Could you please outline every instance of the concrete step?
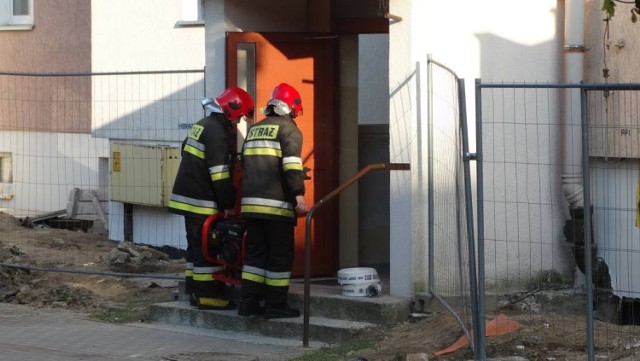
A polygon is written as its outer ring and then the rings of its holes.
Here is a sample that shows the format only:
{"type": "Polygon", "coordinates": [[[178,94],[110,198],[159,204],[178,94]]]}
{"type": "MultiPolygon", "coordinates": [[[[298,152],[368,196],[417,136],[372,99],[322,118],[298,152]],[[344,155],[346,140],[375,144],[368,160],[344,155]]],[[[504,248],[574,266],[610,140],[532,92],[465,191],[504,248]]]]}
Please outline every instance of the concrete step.
{"type": "MultiPolygon", "coordinates": [[[[199,310],[181,301],[153,304],[150,311],[150,319],[152,323],[156,323],[240,332],[249,334],[280,338],[303,340],[303,317],[265,320],[259,317],[246,317],[238,316],[236,310],[225,311],[199,310]]],[[[309,320],[309,339],[328,344],[338,344],[347,342],[366,330],[374,329],[380,325],[362,322],[349,321],[311,316],[309,320]]]]}
{"type": "MultiPolygon", "coordinates": [[[[354,297],[342,296],[340,286],[334,285],[311,284],[310,315],[345,320],[370,323],[382,325],[392,325],[406,321],[410,313],[411,303],[409,299],[394,297],[384,293],[376,297],[354,297]]],[[[292,307],[302,310],[304,299],[304,286],[301,282],[290,285],[289,302],[292,307]]]]}
{"type": "MultiPolygon", "coordinates": [[[[365,331],[400,323],[408,320],[411,310],[411,303],[409,299],[393,297],[384,292],[377,297],[350,297],[341,295],[341,289],[337,282],[326,281],[311,283],[310,295],[309,340],[330,344],[338,344],[350,341],[365,331]]],[[[236,310],[228,311],[202,311],[188,305],[181,288],[177,301],[153,305],[151,309],[150,321],[154,323],[233,331],[263,336],[303,340],[303,317],[267,320],[256,317],[239,317],[236,310]]],[[[304,287],[303,282],[292,282],[289,291],[289,305],[303,311],[304,287]]],[[[238,299],[239,288],[232,288],[233,298],[238,299]]]]}

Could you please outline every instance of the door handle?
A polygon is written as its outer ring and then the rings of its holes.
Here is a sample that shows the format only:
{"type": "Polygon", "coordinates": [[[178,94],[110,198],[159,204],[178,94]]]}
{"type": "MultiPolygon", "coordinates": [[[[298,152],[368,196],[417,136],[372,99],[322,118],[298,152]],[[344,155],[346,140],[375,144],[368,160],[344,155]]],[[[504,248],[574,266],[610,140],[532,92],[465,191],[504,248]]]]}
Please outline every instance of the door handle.
{"type": "Polygon", "coordinates": [[[312,179],[311,176],[309,176],[308,172],[312,171],[313,169],[310,168],[305,166],[306,167],[303,167],[304,178],[305,180],[309,180],[312,179]]]}

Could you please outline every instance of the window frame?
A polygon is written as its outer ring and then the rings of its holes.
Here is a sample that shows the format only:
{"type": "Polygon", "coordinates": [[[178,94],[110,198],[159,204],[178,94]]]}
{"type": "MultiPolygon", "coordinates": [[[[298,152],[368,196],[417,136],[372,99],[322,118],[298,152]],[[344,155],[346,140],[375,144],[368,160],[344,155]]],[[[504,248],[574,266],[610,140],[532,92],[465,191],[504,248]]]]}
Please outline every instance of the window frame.
{"type": "Polygon", "coordinates": [[[0,184],[13,184],[13,169],[12,152],[0,152],[0,184]]]}
{"type": "Polygon", "coordinates": [[[21,1],[26,1],[28,6],[28,15],[16,15],[14,14],[14,10],[15,10],[13,6],[15,0],[10,0],[11,2],[11,6],[12,14],[10,22],[12,24],[20,25],[33,24],[33,0],[18,0],[21,1]]]}
{"type": "Polygon", "coordinates": [[[181,19],[176,22],[176,27],[183,27],[204,26],[204,0],[182,0],[181,7],[182,8],[181,19]]]}
{"type": "Polygon", "coordinates": [[[13,31],[12,27],[16,28],[25,29],[30,29],[33,27],[34,19],[34,0],[17,0],[27,2],[28,9],[29,15],[14,15],[14,0],[0,0],[0,23],[0,27],[7,28],[13,31]],[[5,14],[1,14],[3,11],[4,10],[5,14]]]}

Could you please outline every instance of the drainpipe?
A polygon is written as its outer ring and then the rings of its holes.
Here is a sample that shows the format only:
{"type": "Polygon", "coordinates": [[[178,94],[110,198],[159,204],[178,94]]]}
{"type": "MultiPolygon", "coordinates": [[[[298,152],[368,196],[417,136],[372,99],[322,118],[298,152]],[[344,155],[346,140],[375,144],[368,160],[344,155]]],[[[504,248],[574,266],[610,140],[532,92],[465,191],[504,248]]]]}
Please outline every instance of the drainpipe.
{"type": "MultiPolygon", "coordinates": [[[[576,267],[587,277],[586,283],[590,284],[590,275],[586,270],[592,267],[596,252],[592,244],[593,237],[586,237],[584,230],[586,220],[591,220],[591,212],[584,209],[584,188],[582,166],[583,151],[582,132],[582,113],[581,88],[564,88],[561,115],[562,168],[561,173],[561,181],[563,193],[568,205],[570,219],[565,222],[564,231],[565,241],[572,244],[576,267]],[[590,253],[589,261],[585,258],[585,253],[590,253]],[[588,242],[590,250],[586,250],[588,242]]],[[[565,0],[564,67],[563,71],[564,83],[571,84],[581,83],[583,79],[584,57],[584,21],[585,5],[583,0],[565,0]]]]}
{"type": "MultiPolygon", "coordinates": [[[[586,264],[584,255],[585,247],[585,236],[584,232],[585,216],[591,213],[584,210],[584,190],[582,166],[583,151],[582,132],[582,116],[581,89],[572,87],[563,89],[563,101],[561,105],[561,128],[562,156],[561,181],[563,193],[568,205],[570,219],[565,222],[564,231],[565,240],[573,246],[575,262],[579,270],[586,275],[586,264]]],[[[584,57],[584,0],[565,0],[564,57],[563,82],[567,84],[580,84],[583,79],[584,57]]]]}
{"type": "MultiPolygon", "coordinates": [[[[565,99],[562,117],[563,127],[562,172],[561,176],[563,192],[568,203],[570,211],[577,208],[584,208],[583,197],[582,168],[581,111],[580,89],[565,89],[565,99]]],[[[584,53],[584,0],[565,0],[564,66],[563,73],[565,83],[580,83],[583,79],[584,53]]]]}
{"type": "MultiPolygon", "coordinates": [[[[592,310],[593,298],[591,283],[595,281],[596,291],[599,307],[598,312],[600,319],[616,323],[618,319],[616,299],[611,292],[611,283],[607,265],[601,257],[596,260],[597,246],[593,241],[593,233],[586,234],[583,230],[587,221],[591,226],[592,211],[584,209],[584,189],[582,167],[583,152],[582,131],[582,112],[587,110],[583,107],[581,96],[581,89],[567,88],[565,91],[564,106],[561,114],[563,123],[562,132],[562,170],[561,177],[563,193],[569,205],[570,220],[565,223],[564,233],[567,241],[573,243],[576,265],[586,276],[588,327],[589,332],[588,343],[590,361],[593,354],[593,317],[592,310]]],[[[577,84],[583,81],[584,55],[585,50],[584,37],[585,0],[565,0],[564,65],[563,79],[565,83],[577,84]]],[[[583,156],[588,158],[588,153],[583,156]]]]}
{"type": "MultiPolygon", "coordinates": [[[[563,193],[568,205],[570,219],[566,221],[563,230],[566,241],[572,244],[576,267],[586,276],[586,269],[584,253],[585,249],[585,236],[584,232],[585,214],[591,214],[584,211],[584,190],[582,166],[583,148],[581,123],[582,114],[581,89],[571,87],[562,89],[561,118],[561,136],[562,150],[561,181],[563,193]]],[[[567,84],[580,84],[583,79],[584,57],[584,0],[565,0],[564,49],[563,82],[567,84]]]]}

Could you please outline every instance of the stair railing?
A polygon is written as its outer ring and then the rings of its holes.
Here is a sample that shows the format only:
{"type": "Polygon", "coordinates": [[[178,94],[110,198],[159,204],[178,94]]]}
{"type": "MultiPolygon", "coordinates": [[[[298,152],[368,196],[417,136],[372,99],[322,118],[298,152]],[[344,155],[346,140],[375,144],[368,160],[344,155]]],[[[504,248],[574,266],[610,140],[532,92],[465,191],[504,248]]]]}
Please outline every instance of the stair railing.
{"type": "Polygon", "coordinates": [[[407,163],[375,163],[362,168],[358,173],[325,196],[310,209],[306,216],[305,260],[304,277],[303,322],[303,346],[308,348],[309,342],[309,328],[310,306],[310,283],[311,243],[311,220],[315,211],[365,175],[371,171],[382,170],[409,170],[411,166],[407,163]]]}

